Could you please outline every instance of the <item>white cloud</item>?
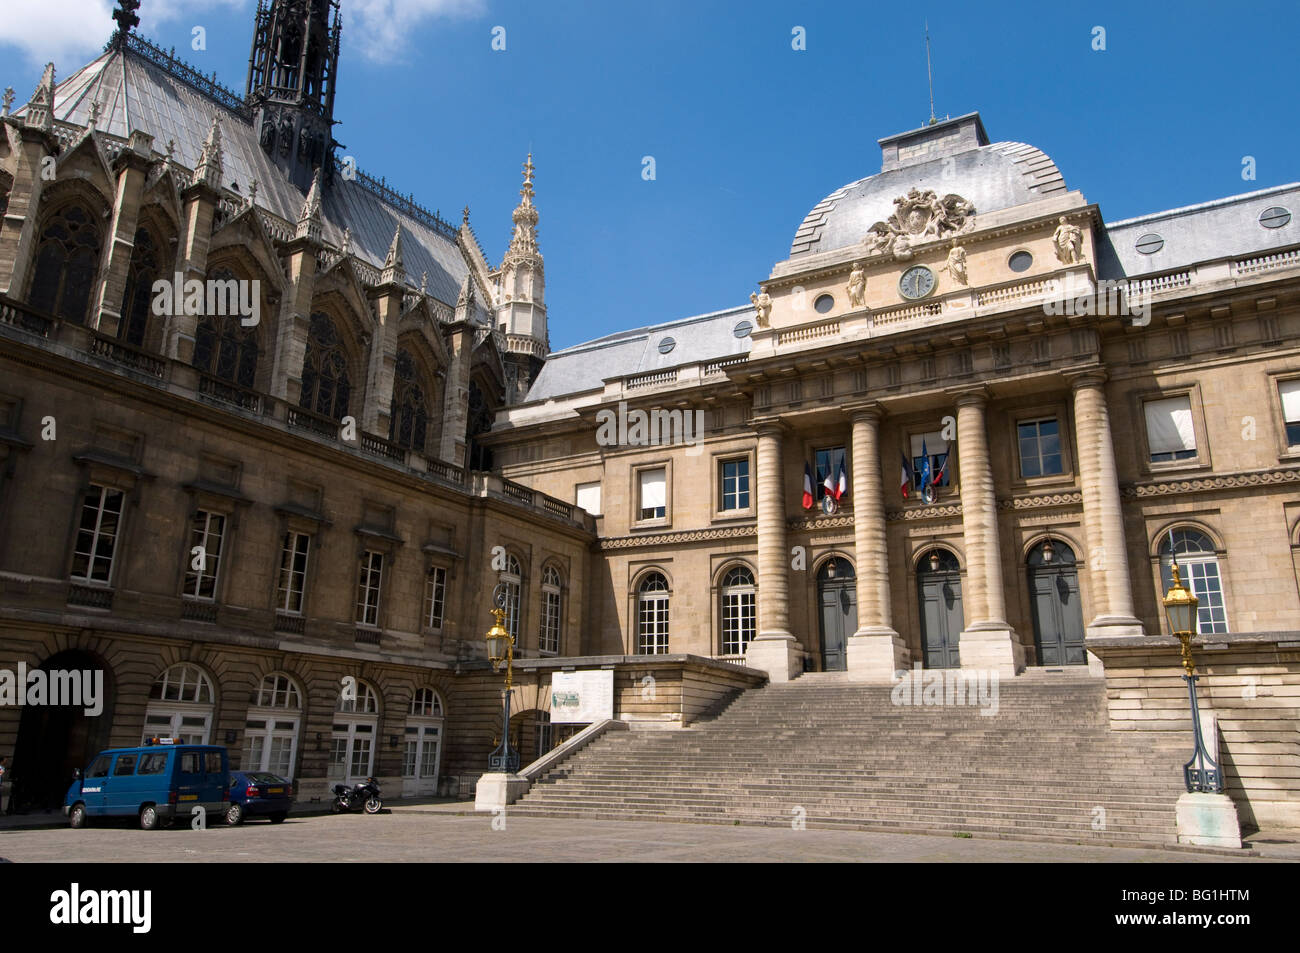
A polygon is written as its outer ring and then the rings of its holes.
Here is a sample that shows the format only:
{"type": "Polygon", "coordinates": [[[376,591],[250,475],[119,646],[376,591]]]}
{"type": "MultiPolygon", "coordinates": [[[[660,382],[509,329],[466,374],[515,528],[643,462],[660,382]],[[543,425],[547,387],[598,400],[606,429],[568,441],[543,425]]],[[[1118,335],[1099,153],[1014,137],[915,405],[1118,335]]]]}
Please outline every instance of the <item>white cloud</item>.
{"type": "Polygon", "coordinates": [[[383,61],[402,56],[408,49],[412,32],[425,21],[442,18],[473,18],[486,12],[486,0],[343,0],[343,37],[344,55],[354,50],[372,61],[383,61]]]}
{"type": "MultiPolygon", "coordinates": [[[[18,48],[30,63],[38,65],[54,60],[60,77],[82,66],[101,51],[117,27],[111,16],[116,0],[4,0],[4,11],[0,18],[0,47],[11,45],[18,48]]],[[[238,21],[230,16],[231,12],[246,9],[250,14],[243,28],[247,35],[252,29],[251,0],[144,0],[137,13],[142,21],[137,31],[147,37],[160,24],[191,18],[198,25],[204,25],[211,32],[215,29],[231,29],[238,21]]]]}

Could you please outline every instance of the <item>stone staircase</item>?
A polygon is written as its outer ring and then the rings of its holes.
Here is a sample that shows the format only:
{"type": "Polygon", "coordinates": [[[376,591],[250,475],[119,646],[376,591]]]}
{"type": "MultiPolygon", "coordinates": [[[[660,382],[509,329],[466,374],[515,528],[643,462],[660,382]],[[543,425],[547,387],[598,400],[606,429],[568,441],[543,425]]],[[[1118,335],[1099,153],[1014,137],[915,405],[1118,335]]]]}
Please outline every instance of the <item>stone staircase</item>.
{"type": "Polygon", "coordinates": [[[511,810],[513,814],[788,826],[801,819],[807,827],[1042,839],[1073,843],[1176,844],[1174,804],[1182,790],[1181,767],[1191,740],[1178,733],[1113,732],[1107,728],[1105,682],[1084,673],[1032,671],[999,685],[997,715],[982,715],[976,706],[894,704],[889,687],[853,684],[837,673],[812,675],[742,693],[712,719],[681,730],[646,730],[608,734],[545,774],[511,810]]]}

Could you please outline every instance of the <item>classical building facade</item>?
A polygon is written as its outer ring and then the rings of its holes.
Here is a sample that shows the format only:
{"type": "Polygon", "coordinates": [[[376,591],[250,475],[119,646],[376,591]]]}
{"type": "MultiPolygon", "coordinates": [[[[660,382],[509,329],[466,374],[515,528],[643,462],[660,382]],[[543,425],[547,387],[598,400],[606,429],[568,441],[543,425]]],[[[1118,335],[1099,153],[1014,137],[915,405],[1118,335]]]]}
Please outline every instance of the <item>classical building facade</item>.
{"type": "Polygon", "coordinates": [[[1198,598],[1205,704],[1217,712],[1233,785],[1256,818],[1298,821],[1300,649],[1300,266],[1299,185],[1271,189],[1110,223],[1039,149],[990,140],[976,112],[883,139],[881,170],[830,193],[797,227],[790,252],[737,308],[622,332],[551,353],[531,155],[503,261],[490,266],[464,214],[457,227],[356,168],[331,137],[341,27],[325,1],[276,0],[257,14],[246,94],[238,97],[134,34],[130,2],[104,55],[58,83],[51,65],[28,103],[0,119],[0,667],[105,670],[109,708],[95,720],[54,708],[0,706],[0,751],[12,751],[22,801],[50,802],[94,749],[166,733],[229,744],[236,764],[289,773],[317,797],[329,780],[377,774],[407,794],[465,790],[498,740],[499,685],[482,656],[493,592],[501,592],[521,657],[515,734],[527,760],[562,737],[548,725],[550,673],[570,668],[614,668],[616,714],[628,722],[681,727],[740,688],[823,670],[883,684],[911,665],[999,672],[1076,667],[1107,679],[1114,728],[1189,725],[1162,605],[1172,549],[1198,598]]]}

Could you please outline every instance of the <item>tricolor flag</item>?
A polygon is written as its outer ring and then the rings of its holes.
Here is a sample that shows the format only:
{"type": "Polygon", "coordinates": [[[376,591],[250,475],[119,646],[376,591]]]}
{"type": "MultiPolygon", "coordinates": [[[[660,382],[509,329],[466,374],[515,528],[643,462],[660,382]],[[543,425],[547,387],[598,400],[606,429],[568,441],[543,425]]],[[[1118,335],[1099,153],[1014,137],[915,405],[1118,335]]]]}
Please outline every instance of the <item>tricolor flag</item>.
{"type": "Polygon", "coordinates": [[[905,454],[900,451],[901,465],[900,488],[901,494],[904,499],[908,498],[912,479],[912,474],[911,467],[905,454]]]}
{"type": "Polygon", "coordinates": [[[835,488],[835,482],[832,470],[828,469],[828,471],[822,482],[822,486],[824,491],[824,495],[830,495],[833,499],[836,495],[835,488]]]}
{"type": "Polygon", "coordinates": [[[813,505],[813,488],[811,471],[808,463],[805,461],[805,468],[803,488],[802,503],[804,509],[810,509],[813,505]]]}
{"type": "Polygon", "coordinates": [[[843,460],[841,461],[838,474],[834,495],[837,502],[848,493],[848,484],[846,471],[843,460]]]}
{"type": "Polygon", "coordinates": [[[950,454],[951,444],[949,441],[941,458],[941,461],[937,473],[934,474],[933,480],[936,486],[941,484],[950,459],[950,454]]]}

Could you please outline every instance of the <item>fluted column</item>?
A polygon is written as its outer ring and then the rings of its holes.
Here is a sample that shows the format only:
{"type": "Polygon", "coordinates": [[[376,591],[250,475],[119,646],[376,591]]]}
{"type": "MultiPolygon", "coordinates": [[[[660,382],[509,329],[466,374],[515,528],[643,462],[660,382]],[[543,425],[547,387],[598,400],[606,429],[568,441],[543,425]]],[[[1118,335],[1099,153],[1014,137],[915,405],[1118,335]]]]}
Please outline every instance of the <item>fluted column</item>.
{"type": "Polygon", "coordinates": [[[1087,628],[1087,638],[1145,635],[1141,622],[1135,617],[1131,578],[1129,571],[1117,471],[1104,388],[1105,372],[1097,369],[1072,378],[1076,435],[1079,454],[1079,469],[1094,614],[1087,628]]]}
{"type": "Polygon", "coordinates": [[[1012,676],[1024,667],[1024,650],[1006,618],[1005,598],[994,484],[987,439],[986,420],[987,392],[981,387],[954,392],[957,409],[958,462],[963,520],[963,536],[967,566],[966,579],[962,589],[966,626],[960,637],[960,655],[963,668],[996,670],[1004,676],[1012,676]]]}
{"type": "Polygon", "coordinates": [[[854,522],[858,627],[847,643],[848,670],[856,678],[891,680],[896,672],[907,668],[909,653],[898,632],[893,630],[883,483],[880,462],[879,430],[884,411],[875,403],[852,410],[852,485],[850,489],[854,522]]]}
{"type": "Polygon", "coordinates": [[[746,650],[746,665],[767,671],[772,682],[787,681],[800,671],[800,653],[798,644],[789,627],[789,600],[788,559],[784,486],[785,478],[782,453],[783,428],[777,422],[758,424],[757,481],[758,584],[758,633],[746,650]]]}

